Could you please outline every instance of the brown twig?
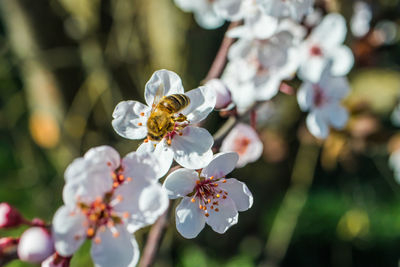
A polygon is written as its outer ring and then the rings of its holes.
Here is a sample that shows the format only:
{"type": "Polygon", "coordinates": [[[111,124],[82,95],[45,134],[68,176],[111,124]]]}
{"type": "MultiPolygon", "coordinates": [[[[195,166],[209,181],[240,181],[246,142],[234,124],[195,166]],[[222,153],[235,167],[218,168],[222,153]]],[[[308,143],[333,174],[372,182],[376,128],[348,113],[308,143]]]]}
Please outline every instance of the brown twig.
{"type": "MultiPolygon", "coordinates": [[[[235,39],[229,37],[225,35],[225,36],[220,47],[216,56],[212,64],[206,77],[203,81],[203,83],[204,83],[212,79],[214,79],[220,77],[225,66],[227,60],[227,56],[230,46],[234,43],[235,39]]],[[[228,31],[238,26],[241,23],[238,21],[234,22],[231,22],[227,30],[228,31]]]]}

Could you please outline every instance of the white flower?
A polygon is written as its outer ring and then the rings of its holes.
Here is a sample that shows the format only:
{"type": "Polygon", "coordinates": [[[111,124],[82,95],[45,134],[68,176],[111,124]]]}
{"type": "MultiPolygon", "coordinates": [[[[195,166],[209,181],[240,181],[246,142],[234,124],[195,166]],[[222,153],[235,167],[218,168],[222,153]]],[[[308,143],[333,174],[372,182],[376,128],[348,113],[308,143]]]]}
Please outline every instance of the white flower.
{"type": "Polygon", "coordinates": [[[329,125],[332,125],[334,128],[339,129],[343,128],[347,122],[349,116],[347,110],[340,104],[349,91],[349,85],[347,79],[344,77],[334,77],[329,72],[329,67],[328,65],[323,73],[321,79],[318,83],[306,82],[303,83],[298,92],[297,97],[300,108],[304,111],[309,111],[306,121],[307,126],[310,132],[315,136],[319,138],[326,138],[329,133],[329,125]]]}
{"type": "Polygon", "coordinates": [[[101,146],[89,150],[82,158],[78,158],[69,165],[65,173],[66,184],[63,191],[64,206],[60,207],[53,218],[53,234],[56,250],[63,257],[71,256],[87,238],[92,240],[91,255],[96,266],[108,267],[115,266],[135,266],[139,256],[138,246],[134,238],[131,234],[139,228],[153,223],[166,209],[168,205],[168,199],[162,188],[157,182],[157,168],[158,162],[154,155],[134,152],[130,153],[121,160],[118,154],[113,148],[106,146],[101,146]]]}
{"type": "Polygon", "coordinates": [[[231,21],[237,21],[242,19],[250,12],[255,8],[256,4],[253,0],[215,0],[214,7],[216,14],[225,19],[231,21]]]}
{"type": "Polygon", "coordinates": [[[245,184],[233,178],[227,179],[224,177],[234,169],[238,159],[237,153],[217,153],[211,162],[200,172],[187,169],[179,169],[170,174],[166,179],[163,185],[171,199],[184,197],[176,209],[176,226],[179,233],[186,238],[193,238],[197,236],[204,227],[206,223],[211,226],[213,230],[219,233],[224,233],[233,225],[237,223],[238,219],[238,211],[244,211],[250,208],[253,203],[253,198],[251,193],[245,184]]]}
{"type": "Polygon", "coordinates": [[[48,257],[53,254],[54,250],[53,240],[49,232],[45,228],[39,227],[31,227],[24,232],[20,238],[18,246],[18,257],[23,261],[34,263],[40,263],[48,257]]]}
{"type": "Polygon", "coordinates": [[[220,150],[222,152],[235,152],[240,156],[236,165],[237,168],[244,167],[248,163],[253,162],[259,159],[262,154],[263,150],[263,145],[261,141],[258,136],[257,132],[251,127],[247,124],[239,123],[233,128],[225,138],[222,143],[220,150]]]}
{"type": "MultiPolygon", "coordinates": [[[[171,115],[174,122],[173,130],[169,131],[166,130],[163,139],[159,142],[146,139],[144,143],[138,148],[138,151],[146,151],[156,154],[162,163],[161,173],[165,174],[170,167],[174,158],[184,168],[195,169],[202,168],[211,160],[212,156],[211,148],[213,144],[213,138],[207,130],[192,125],[204,120],[214,108],[216,101],[216,97],[213,90],[208,90],[203,86],[185,93],[190,100],[190,104],[176,114],[171,115]]],[[[148,134],[147,124],[151,113],[152,105],[156,104],[159,90],[162,87],[164,92],[161,96],[168,96],[174,94],[184,94],[184,91],[181,80],[178,75],[173,72],[165,70],[160,70],[155,72],[147,83],[145,89],[145,97],[147,105],[134,101],[124,101],[119,103],[114,110],[112,124],[116,132],[123,137],[130,139],[140,139],[145,138],[148,134]]],[[[160,127],[164,124],[160,123],[160,127]]]]}
{"type": "Polygon", "coordinates": [[[297,21],[301,21],[305,15],[311,12],[313,8],[314,0],[255,0],[261,7],[266,14],[272,16],[280,18],[291,18],[297,21]]]}
{"type": "Polygon", "coordinates": [[[240,112],[247,109],[255,102],[269,100],[277,94],[282,80],[292,78],[298,66],[297,50],[296,46],[301,35],[297,29],[292,31],[287,30],[289,23],[281,23],[277,31],[269,38],[264,40],[252,39],[240,39],[231,47],[228,56],[230,60],[223,74],[222,79],[231,91],[233,100],[240,112]]]}
{"type": "Polygon", "coordinates": [[[340,14],[332,13],[326,16],[322,21],[320,25],[316,27],[307,39],[302,45],[300,51],[301,62],[298,74],[301,79],[310,81],[315,83],[319,81],[323,72],[327,65],[331,62],[331,69],[330,71],[333,76],[342,76],[348,74],[354,63],[354,59],[351,49],[342,44],[345,39],[347,31],[345,19],[340,14]]]}
{"type": "Polygon", "coordinates": [[[207,0],[195,0],[197,1],[189,0],[175,0],[175,4],[185,12],[194,12],[194,17],[197,23],[202,27],[206,29],[214,29],[222,26],[225,20],[221,17],[216,14],[213,7],[213,1],[207,0]]]}

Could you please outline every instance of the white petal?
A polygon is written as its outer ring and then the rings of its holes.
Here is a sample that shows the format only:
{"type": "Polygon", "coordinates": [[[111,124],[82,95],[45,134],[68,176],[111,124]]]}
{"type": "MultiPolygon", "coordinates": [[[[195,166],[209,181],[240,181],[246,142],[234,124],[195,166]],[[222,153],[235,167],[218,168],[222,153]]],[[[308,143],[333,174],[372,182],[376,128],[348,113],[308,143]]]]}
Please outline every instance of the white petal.
{"type": "Polygon", "coordinates": [[[188,120],[192,123],[196,123],[201,121],[207,117],[210,112],[214,109],[216,102],[216,95],[214,91],[208,87],[204,86],[191,90],[185,94],[190,98],[190,102],[189,106],[182,110],[182,114],[186,115],[188,120]]]}
{"type": "Polygon", "coordinates": [[[63,189],[63,199],[65,204],[72,207],[75,206],[76,202],[78,199],[82,202],[86,203],[90,203],[94,201],[97,197],[103,197],[104,194],[111,191],[113,186],[112,173],[106,163],[100,164],[88,164],[86,169],[83,169],[80,175],[72,181],[68,181],[65,185],[63,189]]]}
{"type": "Polygon", "coordinates": [[[184,89],[180,77],[174,72],[163,69],[158,71],[154,72],[150,79],[146,84],[145,89],[145,98],[147,105],[151,107],[154,101],[154,99],[160,86],[164,87],[163,88],[163,96],[174,94],[184,94],[184,89]]]}
{"type": "Polygon", "coordinates": [[[319,85],[324,91],[327,95],[331,102],[337,101],[341,101],[346,97],[350,90],[350,86],[348,81],[346,77],[344,76],[337,77],[333,76],[329,73],[329,68],[327,68],[324,72],[319,83],[319,85]]]}
{"type": "Polygon", "coordinates": [[[159,168],[156,177],[159,178],[163,176],[167,173],[171,166],[173,161],[174,155],[174,153],[171,148],[167,145],[166,145],[164,140],[163,140],[157,144],[156,143],[156,147],[153,146],[155,145],[151,142],[141,144],[137,150],[137,152],[151,152],[158,160],[159,168]]]}
{"type": "Polygon", "coordinates": [[[327,122],[319,112],[318,114],[318,110],[312,112],[307,116],[306,121],[307,126],[309,130],[315,137],[319,138],[324,139],[328,136],[329,132],[329,128],[327,122]]]}
{"type": "Polygon", "coordinates": [[[341,46],[333,51],[332,52],[330,56],[331,56],[333,63],[331,69],[331,74],[335,76],[342,76],[347,75],[353,66],[354,64],[354,57],[352,52],[350,48],[346,46],[341,46]]]}
{"type": "Polygon", "coordinates": [[[217,213],[214,208],[209,210],[209,217],[206,217],[207,224],[211,226],[214,231],[221,234],[225,233],[230,227],[238,222],[238,212],[234,202],[229,196],[225,199],[220,199],[218,207],[219,211],[217,213]]]}
{"type": "Polygon", "coordinates": [[[183,237],[188,238],[195,238],[201,231],[205,225],[205,216],[203,211],[199,209],[199,204],[196,200],[195,204],[191,202],[191,198],[187,197],[184,197],[176,209],[176,226],[178,231],[183,237]]]}
{"type": "Polygon", "coordinates": [[[121,225],[118,225],[114,227],[119,234],[118,237],[114,237],[112,233],[108,227],[105,231],[98,231],[96,235],[101,241],[98,243],[92,241],[91,254],[95,267],[135,267],[139,258],[139,251],[137,243],[133,236],[121,225]]]}
{"type": "Polygon", "coordinates": [[[194,17],[197,23],[202,27],[206,29],[215,29],[223,25],[225,21],[224,19],[216,15],[213,9],[210,6],[210,9],[202,10],[199,11],[194,13],[194,17]]]}
{"type": "Polygon", "coordinates": [[[142,179],[155,180],[159,178],[158,175],[160,171],[159,161],[156,156],[152,153],[148,152],[131,152],[124,157],[122,161],[123,173],[125,177],[138,178],[142,179]]]}
{"type": "Polygon", "coordinates": [[[175,199],[179,197],[182,197],[187,195],[193,191],[195,186],[198,179],[198,174],[195,170],[182,169],[178,169],[167,176],[164,182],[163,187],[166,191],[170,199],[175,199]]]}
{"type": "Polygon", "coordinates": [[[215,93],[216,97],[216,101],[215,108],[217,109],[221,109],[225,108],[230,104],[232,100],[231,98],[231,94],[229,90],[223,81],[219,79],[213,79],[209,81],[204,85],[209,89],[207,90],[213,90],[215,93]]]}
{"type": "Polygon", "coordinates": [[[141,139],[146,137],[147,133],[147,119],[150,113],[150,107],[136,101],[122,101],[115,107],[112,117],[113,115],[112,125],[115,131],[121,136],[130,139],[141,139]]]}
{"type": "Polygon", "coordinates": [[[212,158],[212,153],[211,148],[213,144],[213,138],[209,132],[205,129],[196,127],[188,126],[182,130],[182,136],[178,135],[175,135],[172,140],[171,147],[174,152],[174,159],[181,165],[186,168],[191,169],[197,169],[201,168],[205,166],[209,163],[212,158]]]}
{"type": "Polygon", "coordinates": [[[93,164],[100,164],[105,163],[109,166],[112,171],[116,169],[120,166],[120,157],[118,152],[113,148],[109,146],[105,145],[104,145],[102,146],[101,146],[89,149],[85,154],[84,157],[86,160],[90,160],[93,164]]]}
{"type": "Polygon", "coordinates": [[[214,176],[215,178],[219,178],[223,177],[234,170],[239,157],[237,153],[235,152],[223,152],[215,155],[211,162],[202,170],[202,175],[209,177],[214,176]]]}
{"type": "Polygon", "coordinates": [[[306,111],[310,109],[313,105],[314,91],[310,82],[304,82],[298,91],[297,96],[298,103],[302,111],[306,111]]]}
{"type": "Polygon", "coordinates": [[[306,59],[300,67],[298,73],[299,78],[304,81],[309,81],[313,83],[317,83],[320,79],[323,72],[328,62],[326,58],[325,57],[315,56],[311,56],[306,59]]]}
{"type": "Polygon", "coordinates": [[[247,210],[252,207],[253,202],[253,198],[252,194],[249,190],[245,183],[241,182],[234,178],[229,178],[231,179],[226,179],[225,183],[220,182],[219,185],[221,188],[229,193],[229,196],[234,202],[238,211],[243,211],[247,210]]]}
{"type": "Polygon", "coordinates": [[[82,245],[86,238],[86,228],[84,225],[86,218],[82,213],[74,211],[70,209],[65,206],[61,206],[57,211],[54,216],[53,220],[52,229],[55,246],[56,250],[60,255],[65,256],[69,256],[73,255],[76,250],[82,245]]]}
{"type": "Polygon", "coordinates": [[[343,107],[338,104],[337,104],[330,106],[328,116],[329,116],[329,120],[333,127],[337,129],[342,129],[346,124],[348,120],[349,116],[348,111],[343,107]]]}
{"type": "Polygon", "coordinates": [[[324,48],[330,49],[332,47],[342,44],[345,39],[347,31],[346,22],[343,16],[337,13],[331,13],[327,14],[320,24],[320,25],[315,28],[310,37],[312,39],[320,41],[324,48]]]}
{"type": "Polygon", "coordinates": [[[169,201],[166,193],[162,188],[160,184],[149,181],[140,177],[136,177],[129,182],[124,183],[115,190],[115,196],[121,196],[122,200],[113,207],[115,212],[116,212],[123,216],[127,211],[130,215],[127,219],[127,229],[132,233],[141,228],[151,224],[165,211],[169,204],[169,201]]]}
{"type": "Polygon", "coordinates": [[[243,16],[242,4],[242,0],[221,0],[215,2],[214,7],[215,12],[220,16],[225,19],[232,21],[240,20],[243,16]]]}

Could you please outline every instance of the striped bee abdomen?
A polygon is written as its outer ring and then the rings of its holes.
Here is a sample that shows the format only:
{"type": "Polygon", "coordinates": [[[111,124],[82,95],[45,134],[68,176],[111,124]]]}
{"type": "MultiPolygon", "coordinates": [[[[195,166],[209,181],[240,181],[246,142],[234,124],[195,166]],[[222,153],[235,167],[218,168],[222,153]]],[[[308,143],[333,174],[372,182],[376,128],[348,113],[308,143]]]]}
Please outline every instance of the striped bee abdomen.
{"type": "Polygon", "coordinates": [[[159,102],[158,107],[167,112],[171,114],[179,112],[181,110],[190,104],[190,100],[189,97],[183,94],[173,94],[165,97],[159,102]]]}

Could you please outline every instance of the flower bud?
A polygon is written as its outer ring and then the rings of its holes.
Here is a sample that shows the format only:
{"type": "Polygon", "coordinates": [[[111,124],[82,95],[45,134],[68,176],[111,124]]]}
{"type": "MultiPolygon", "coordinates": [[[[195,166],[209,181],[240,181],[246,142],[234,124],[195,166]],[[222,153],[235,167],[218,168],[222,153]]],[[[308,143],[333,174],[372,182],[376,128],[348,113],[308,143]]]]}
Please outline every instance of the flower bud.
{"type": "Polygon", "coordinates": [[[4,203],[0,203],[0,229],[3,228],[7,228],[19,226],[23,221],[23,219],[19,212],[17,210],[7,203],[3,202],[4,203]]]}
{"type": "Polygon", "coordinates": [[[43,261],[51,255],[53,254],[54,250],[54,246],[52,238],[49,232],[45,228],[41,227],[33,227],[26,230],[22,235],[18,247],[18,255],[21,260],[32,263],[39,263],[43,261]]]}
{"type": "Polygon", "coordinates": [[[216,102],[215,109],[222,109],[227,107],[232,101],[231,94],[228,88],[227,87],[221,80],[217,79],[213,79],[209,81],[204,85],[210,88],[215,91],[216,97],[216,102]]]}

